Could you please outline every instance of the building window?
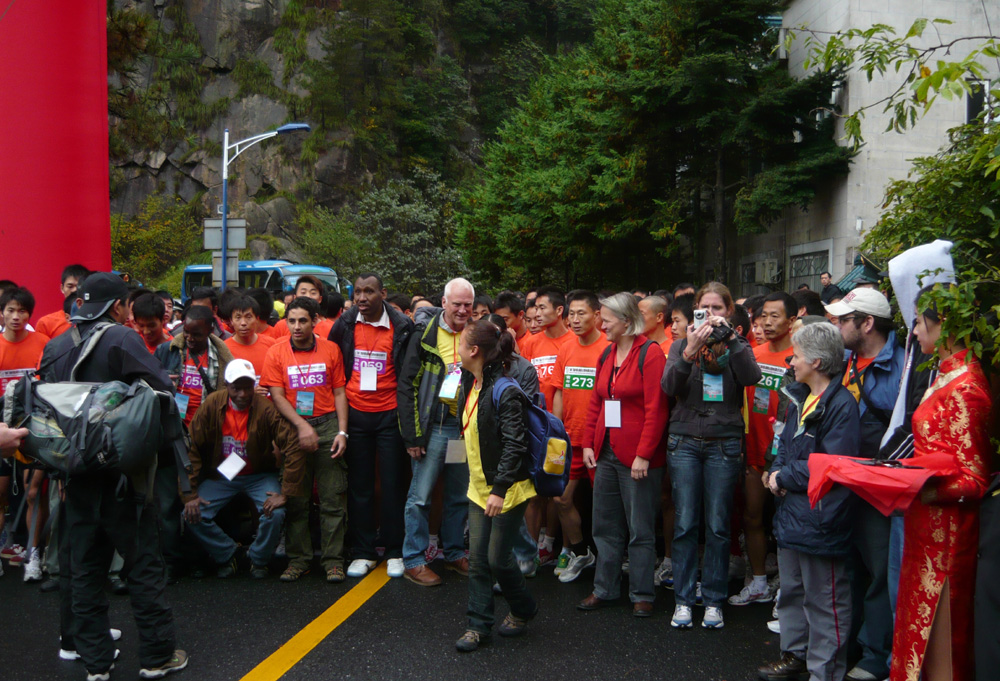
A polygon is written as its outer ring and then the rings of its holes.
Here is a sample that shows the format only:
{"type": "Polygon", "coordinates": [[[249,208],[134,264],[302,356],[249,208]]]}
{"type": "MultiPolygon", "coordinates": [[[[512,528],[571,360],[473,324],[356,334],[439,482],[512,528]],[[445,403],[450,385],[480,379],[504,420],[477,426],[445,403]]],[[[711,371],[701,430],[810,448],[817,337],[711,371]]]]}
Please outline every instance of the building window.
{"type": "Polygon", "coordinates": [[[791,256],[789,262],[790,270],[788,280],[789,291],[794,291],[805,283],[810,289],[819,292],[823,289],[820,280],[821,273],[829,270],[829,252],[825,250],[791,256]]]}

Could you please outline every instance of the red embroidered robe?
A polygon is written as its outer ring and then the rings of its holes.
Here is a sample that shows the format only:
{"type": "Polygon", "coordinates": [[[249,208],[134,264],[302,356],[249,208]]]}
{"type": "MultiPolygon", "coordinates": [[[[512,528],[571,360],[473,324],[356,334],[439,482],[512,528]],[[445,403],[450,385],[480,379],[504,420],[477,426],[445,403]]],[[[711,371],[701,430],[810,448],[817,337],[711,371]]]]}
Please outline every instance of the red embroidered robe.
{"type": "Polygon", "coordinates": [[[988,433],[991,401],[988,385],[977,360],[966,363],[966,350],[942,362],[938,378],[928,390],[913,417],[915,455],[913,463],[918,464],[920,455],[947,453],[954,457],[959,472],[933,479],[928,483],[933,499],[927,503],[919,497],[905,514],[904,553],[902,563],[892,653],[891,681],[919,681],[930,632],[944,584],[949,580],[953,681],[969,681],[974,677],[973,634],[973,601],[979,530],[979,501],[986,491],[991,455],[991,447],[988,433]]]}

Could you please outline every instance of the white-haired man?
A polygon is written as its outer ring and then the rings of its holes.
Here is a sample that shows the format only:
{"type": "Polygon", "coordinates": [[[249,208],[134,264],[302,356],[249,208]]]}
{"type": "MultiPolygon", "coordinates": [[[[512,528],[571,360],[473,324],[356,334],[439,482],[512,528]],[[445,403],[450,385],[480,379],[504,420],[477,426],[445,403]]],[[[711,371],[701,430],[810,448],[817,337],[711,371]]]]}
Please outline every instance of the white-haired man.
{"type": "Polygon", "coordinates": [[[446,284],[442,301],[443,309],[432,308],[433,316],[426,322],[419,321],[409,340],[398,374],[397,398],[400,429],[411,460],[412,477],[404,512],[405,535],[403,554],[406,579],[421,586],[435,586],[441,583],[440,577],[428,567],[425,555],[429,542],[428,521],[432,492],[439,476],[444,475],[444,511],[440,535],[447,568],[467,577],[468,563],[464,549],[464,528],[467,512],[468,467],[464,460],[457,410],[457,396],[461,371],[461,361],[458,353],[459,337],[471,316],[475,294],[473,284],[457,277],[446,284]]]}

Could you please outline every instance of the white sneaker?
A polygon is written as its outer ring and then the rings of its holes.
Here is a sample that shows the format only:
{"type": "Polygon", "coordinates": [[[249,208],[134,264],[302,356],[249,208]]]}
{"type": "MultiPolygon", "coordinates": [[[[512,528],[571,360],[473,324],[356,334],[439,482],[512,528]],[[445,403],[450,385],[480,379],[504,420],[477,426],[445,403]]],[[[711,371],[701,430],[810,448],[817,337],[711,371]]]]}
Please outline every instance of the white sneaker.
{"type": "Polygon", "coordinates": [[[538,564],[535,559],[531,558],[531,559],[517,561],[519,568],[525,578],[532,578],[536,576],[538,564]]]}
{"type": "Polygon", "coordinates": [[[41,566],[41,556],[37,548],[31,549],[29,560],[24,565],[24,569],[23,582],[38,582],[42,580],[43,576],[41,566]]]}
{"type": "Polygon", "coordinates": [[[363,559],[355,559],[350,564],[347,571],[347,576],[355,578],[362,577],[368,574],[369,571],[375,567],[376,563],[375,561],[363,559]]]}
{"type": "Polygon", "coordinates": [[[387,560],[387,573],[390,578],[399,578],[403,576],[405,571],[405,566],[402,558],[391,558],[387,560]]]}
{"type": "Polygon", "coordinates": [[[672,586],[673,582],[672,565],[672,561],[670,557],[664,557],[661,562],[654,571],[654,585],[659,586],[672,586]]]}
{"type": "Polygon", "coordinates": [[[688,629],[692,627],[692,611],[689,606],[681,605],[676,605],[671,621],[671,627],[679,629],[688,629]]]}
{"type": "Polygon", "coordinates": [[[706,607],[704,618],[702,622],[702,627],[708,629],[720,629],[724,627],[724,621],[721,607],[711,606],[706,607]]]}
{"type": "Polygon", "coordinates": [[[596,557],[588,546],[587,553],[581,556],[577,556],[572,552],[570,552],[570,559],[568,565],[562,572],[559,577],[560,583],[569,583],[575,580],[579,577],[583,570],[596,564],[596,557]]]}
{"type": "Polygon", "coordinates": [[[88,673],[87,677],[87,681],[110,681],[110,671],[114,669],[115,665],[113,663],[107,672],[101,673],[88,673]]]}
{"type": "Polygon", "coordinates": [[[122,635],[122,630],[114,628],[110,628],[110,633],[113,641],[117,641],[121,639],[122,635]]]}
{"type": "Polygon", "coordinates": [[[763,590],[756,589],[752,580],[751,583],[743,587],[739,594],[730,597],[728,601],[730,605],[739,606],[744,606],[753,603],[763,603],[770,602],[773,597],[769,589],[765,586],[763,590]]]}
{"type": "Polygon", "coordinates": [[[767,622],[767,627],[772,633],[776,634],[780,634],[780,625],[778,619],[774,619],[767,622]]]}
{"type": "Polygon", "coordinates": [[[555,569],[554,567],[553,574],[557,577],[561,575],[568,565],[572,552],[564,546],[557,559],[555,569]]]}

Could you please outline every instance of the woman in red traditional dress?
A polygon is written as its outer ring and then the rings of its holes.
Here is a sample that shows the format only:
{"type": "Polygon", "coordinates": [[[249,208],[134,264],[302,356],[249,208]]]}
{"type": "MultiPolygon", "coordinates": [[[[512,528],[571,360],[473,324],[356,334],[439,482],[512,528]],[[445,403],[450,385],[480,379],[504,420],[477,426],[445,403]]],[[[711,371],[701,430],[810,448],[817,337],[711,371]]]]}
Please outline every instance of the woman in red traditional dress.
{"type": "MultiPolygon", "coordinates": [[[[973,602],[979,530],[979,503],[986,490],[992,454],[989,436],[991,401],[989,387],[979,363],[962,344],[949,337],[938,350],[940,362],[939,373],[913,417],[915,455],[912,463],[919,466],[921,457],[946,454],[951,460],[949,475],[932,477],[905,515],[905,539],[892,653],[891,681],[964,681],[974,679],[973,633],[973,602]]],[[[932,354],[941,335],[940,317],[934,309],[918,310],[914,331],[924,353],[932,354]]]]}

